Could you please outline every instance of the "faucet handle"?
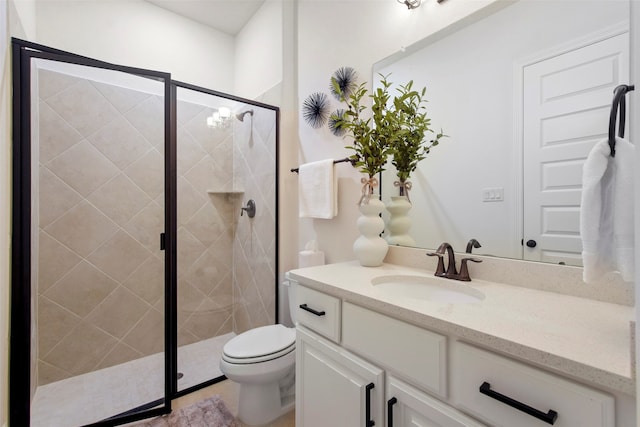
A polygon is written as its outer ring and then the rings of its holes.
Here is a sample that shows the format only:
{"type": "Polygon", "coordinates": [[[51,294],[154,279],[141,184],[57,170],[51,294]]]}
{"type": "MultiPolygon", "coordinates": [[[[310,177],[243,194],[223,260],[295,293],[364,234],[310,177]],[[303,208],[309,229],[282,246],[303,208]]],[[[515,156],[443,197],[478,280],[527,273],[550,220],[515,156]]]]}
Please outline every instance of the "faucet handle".
{"type": "Polygon", "coordinates": [[[471,238],[467,244],[466,249],[466,253],[471,253],[473,248],[478,248],[482,247],[478,240],[474,238],[471,238]]]}
{"type": "Polygon", "coordinates": [[[461,261],[461,267],[459,275],[458,280],[465,281],[471,281],[468,270],[467,262],[470,261],[477,263],[481,263],[483,261],[479,259],[467,257],[468,258],[463,258],[461,261]]]}
{"type": "Polygon", "coordinates": [[[438,262],[435,274],[435,276],[444,276],[445,273],[444,268],[444,260],[443,262],[444,255],[443,253],[433,252],[432,253],[428,253],[425,255],[430,256],[437,256],[438,258],[438,262]]]}

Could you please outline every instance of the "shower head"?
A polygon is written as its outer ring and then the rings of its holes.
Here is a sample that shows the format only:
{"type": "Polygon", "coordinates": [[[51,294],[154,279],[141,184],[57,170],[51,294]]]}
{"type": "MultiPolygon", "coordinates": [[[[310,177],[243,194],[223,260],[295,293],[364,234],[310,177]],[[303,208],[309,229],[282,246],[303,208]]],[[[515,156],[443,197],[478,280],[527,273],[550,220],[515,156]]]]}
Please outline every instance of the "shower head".
{"type": "Polygon", "coordinates": [[[237,119],[241,122],[245,121],[244,120],[244,116],[247,114],[249,114],[251,116],[253,116],[254,112],[252,109],[241,112],[235,115],[237,119]]]}

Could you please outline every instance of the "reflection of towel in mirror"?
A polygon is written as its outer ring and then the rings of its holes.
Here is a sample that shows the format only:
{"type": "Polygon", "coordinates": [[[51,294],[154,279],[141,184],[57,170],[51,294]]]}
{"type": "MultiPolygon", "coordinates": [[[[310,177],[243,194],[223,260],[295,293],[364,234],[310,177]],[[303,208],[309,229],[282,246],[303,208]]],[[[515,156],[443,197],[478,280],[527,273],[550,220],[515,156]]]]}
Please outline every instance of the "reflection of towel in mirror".
{"type": "Polygon", "coordinates": [[[610,149],[607,139],[597,142],[589,154],[583,168],[582,197],[580,213],[580,232],[582,240],[583,280],[588,283],[595,283],[605,274],[611,271],[619,271],[624,281],[633,281],[634,277],[634,163],[635,159],[634,146],[626,139],[616,138],[616,157],[610,157],[610,149]]]}
{"type": "Polygon", "coordinates": [[[299,168],[299,217],[304,217],[330,219],[337,215],[337,176],[334,171],[334,162],[330,159],[310,163],[302,164],[299,168]]]}

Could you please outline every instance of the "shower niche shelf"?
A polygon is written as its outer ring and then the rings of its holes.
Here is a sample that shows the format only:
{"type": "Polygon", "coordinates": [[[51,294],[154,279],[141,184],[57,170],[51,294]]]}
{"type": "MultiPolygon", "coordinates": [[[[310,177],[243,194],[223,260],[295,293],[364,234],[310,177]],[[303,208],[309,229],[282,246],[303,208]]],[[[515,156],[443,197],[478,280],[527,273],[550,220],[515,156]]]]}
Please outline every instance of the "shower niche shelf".
{"type": "Polygon", "coordinates": [[[233,198],[234,199],[240,196],[240,197],[244,194],[244,190],[240,190],[234,189],[236,190],[207,190],[207,193],[211,195],[218,196],[224,196],[227,201],[233,198]]]}

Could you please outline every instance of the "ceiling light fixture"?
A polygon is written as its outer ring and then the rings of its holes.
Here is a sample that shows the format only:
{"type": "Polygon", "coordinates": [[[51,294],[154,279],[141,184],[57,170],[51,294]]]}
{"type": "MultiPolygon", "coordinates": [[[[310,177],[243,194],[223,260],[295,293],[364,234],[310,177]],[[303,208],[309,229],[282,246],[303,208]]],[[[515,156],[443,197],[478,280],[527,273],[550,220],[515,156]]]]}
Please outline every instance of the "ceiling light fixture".
{"type": "Polygon", "coordinates": [[[207,126],[211,128],[222,127],[226,127],[231,117],[231,110],[226,107],[220,107],[217,111],[213,112],[213,114],[206,118],[207,126]]]}
{"type": "Polygon", "coordinates": [[[409,10],[418,8],[421,4],[421,0],[396,0],[398,1],[398,3],[406,5],[409,10]]]}

